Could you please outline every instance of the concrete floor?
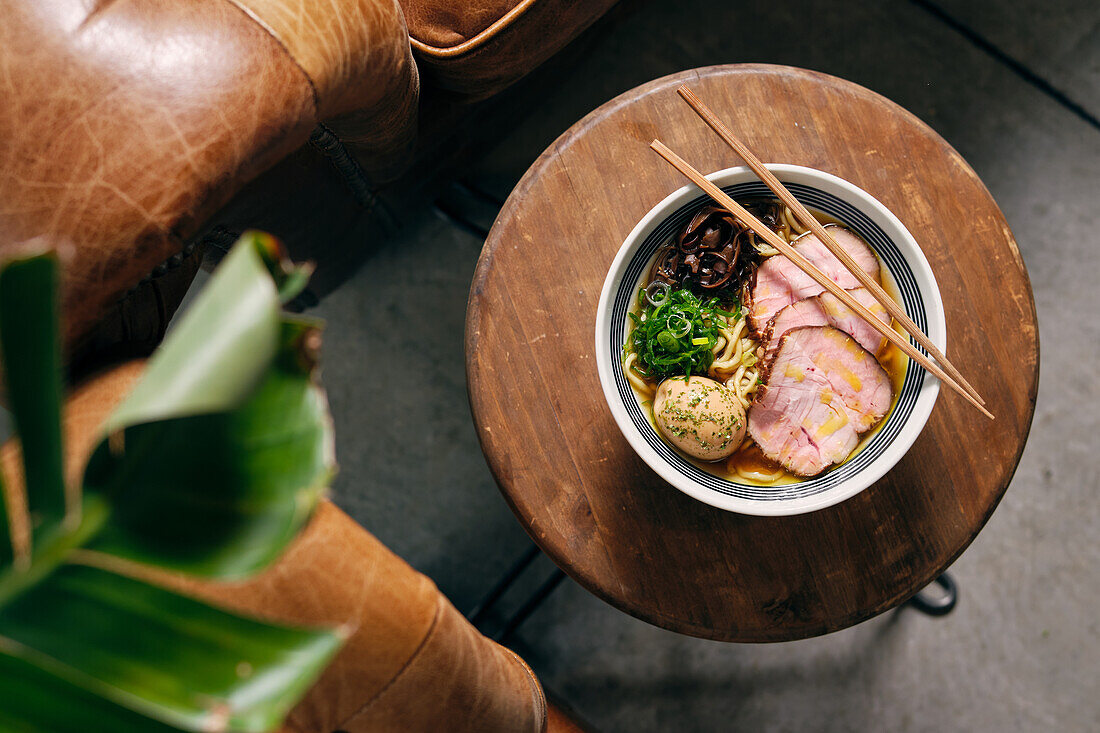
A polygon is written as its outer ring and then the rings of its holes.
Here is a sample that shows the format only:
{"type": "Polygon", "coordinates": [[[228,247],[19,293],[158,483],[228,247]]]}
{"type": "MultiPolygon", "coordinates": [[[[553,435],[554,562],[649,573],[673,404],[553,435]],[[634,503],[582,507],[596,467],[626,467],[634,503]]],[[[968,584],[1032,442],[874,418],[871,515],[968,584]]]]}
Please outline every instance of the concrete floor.
{"type": "MultiPolygon", "coordinates": [[[[1097,197],[1100,187],[1100,5],[1093,0],[949,0],[925,2],[743,0],[737,4],[680,0],[641,3],[589,37],[583,58],[551,84],[529,84],[512,94],[536,100],[539,107],[462,179],[502,200],[537,154],[575,120],[618,93],[656,77],[695,66],[746,61],[793,64],[841,76],[873,89],[915,112],[955,146],[981,176],[1008,217],[1031,275],[1040,320],[1042,378],[1032,434],[1015,479],[991,522],[951,570],[962,589],[957,610],[940,620],[902,609],[824,638],[762,647],[713,643],[668,633],[618,612],[567,581],[520,627],[512,642],[547,684],[604,731],[829,730],[1100,731],[1100,626],[1094,609],[1100,602],[1099,418],[1094,405],[1100,396],[1100,251],[1097,197]]],[[[328,320],[324,375],[335,414],[341,472],[333,488],[337,502],[414,565],[431,576],[462,610],[472,608],[530,544],[496,489],[480,455],[465,395],[462,330],[467,290],[482,241],[424,208],[425,213],[312,312],[328,320]]],[[[523,580],[512,606],[553,569],[542,561],[523,580]]]]}

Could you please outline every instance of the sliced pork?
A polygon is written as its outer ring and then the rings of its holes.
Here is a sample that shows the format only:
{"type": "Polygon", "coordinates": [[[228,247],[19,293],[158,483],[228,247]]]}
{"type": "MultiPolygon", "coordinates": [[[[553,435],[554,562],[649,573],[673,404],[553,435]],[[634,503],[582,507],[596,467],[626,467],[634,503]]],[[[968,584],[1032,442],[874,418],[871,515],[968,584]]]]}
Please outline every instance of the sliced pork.
{"type": "MultiPolygon", "coordinates": [[[[862,346],[873,354],[878,353],[886,338],[831,293],[824,291],[817,296],[801,300],[784,307],[768,323],[761,340],[765,347],[764,363],[770,363],[784,334],[793,329],[806,326],[833,326],[852,336],[862,346]]],[[[885,325],[890,323],[890,315],[867,289],[857,288],[847,291],[885,325]]]]}
{"type": "Polygon", "coordinates": [[[859,435],[874,426],[886,413],[892,401],[892,391],[888,374],[871,354],[847,334],[831,326],[793,328],[783,335],[765,384],[748,412],[748,432],[766,456],[797,475],[813,476],[848,457],[858,443],[859,435]]]}
{"type": "MultiPolygon", "coordinates": [[[[796,302],[823,293],[825,289],[783,255],[770,256],[757,270],[748,298],[748,325],[755,335],[760,336],[768,322],[783,308],[796,302]]],[[[844,289],[860,288],[860,283],[814,234],[808,232],[792,243],[794,248],[828,277],[844,289]]],[[[877,257],[860,238],[848,230],[837,225],[829,225],[827,229],[839,246],[847,252],[862,269],[877,280],[879,276],[879,263],[877,257]]]]}

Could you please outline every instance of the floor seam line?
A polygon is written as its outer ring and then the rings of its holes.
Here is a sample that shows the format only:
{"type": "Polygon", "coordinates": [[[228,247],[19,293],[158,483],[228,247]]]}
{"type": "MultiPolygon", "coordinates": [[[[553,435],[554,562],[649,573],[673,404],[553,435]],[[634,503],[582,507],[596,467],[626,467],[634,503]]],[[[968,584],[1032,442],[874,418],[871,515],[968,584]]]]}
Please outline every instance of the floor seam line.
{"type": "Polygon", "coordinates": [[[1082,105],[1074,100],[1047,80],[1010,55],[972,28],[955,18],[941,7],[930,0],[909,0],[912,4],[916,5],[947,25],[995,60],[1006,66],[1018,76],[1096,129],[1100,131],[1100,120],[1082,105]]]}

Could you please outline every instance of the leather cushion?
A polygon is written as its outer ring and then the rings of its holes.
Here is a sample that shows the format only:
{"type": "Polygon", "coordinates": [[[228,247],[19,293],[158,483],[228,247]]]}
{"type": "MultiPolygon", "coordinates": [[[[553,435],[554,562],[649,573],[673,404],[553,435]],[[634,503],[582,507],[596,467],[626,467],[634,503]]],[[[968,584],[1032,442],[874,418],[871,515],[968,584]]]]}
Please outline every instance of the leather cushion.
{"type": "Polygon", "coordinates": [[[417,42],[434,49],[449,49],[471,40],[499,21],[503,26],[513,22],[518,14],[526,11],[531,2],[523,0],[482,0],[476,3],[466,3],[444,0],[401,0],[410,32],[410,36],[417,42]]]}
{"type": "Polygon", "coordinates": [[[423,71],[430,74],[443,87],[477,99],[491,96],[535,68],[563,47],[614,5],[615,0],[480,0],[474,3],[466,3],[459,0],[400,0],[408,25],[411,43],[423,71]]]}

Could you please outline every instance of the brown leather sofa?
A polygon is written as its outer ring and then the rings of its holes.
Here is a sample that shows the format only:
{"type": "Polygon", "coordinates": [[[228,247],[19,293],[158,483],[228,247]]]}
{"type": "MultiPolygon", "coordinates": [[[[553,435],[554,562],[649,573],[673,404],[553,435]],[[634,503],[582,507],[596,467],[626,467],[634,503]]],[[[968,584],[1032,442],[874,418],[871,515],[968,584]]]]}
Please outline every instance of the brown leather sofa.
{"type": "Polygon", "coordinates": [[[381,213],[380,191],[420,160],[438,158],[438,144],[470,102],[490,96],[546,60],[608,9],[615,0],[286,0],[2,0],[0,8],[0,252],[42,236],[68,252],[63,301],[68,344],[81,359],[123,341],[145,350],[155,344],[199,262],[198,241],[212,229],[224,237],[249,226],[267,228],[287,240],[294,255],[309,236],[336,241],[352,222],[381,213]]]}
{"type": "MultiPolygon", "coordinates": [[[[46,240],[64,253],[62,308],[66,343],[74,359],[97,363],[111,350],[146,351],[156,344],[199,264],[203,240],[216,242],[248,226],[272,229],[292,246],[323,236],[343,247],[340,228],[384,212],[384,192],[432,167],[444,138],[471,103],[489,97],[546,60],[605,12],[614,0],[264,0],[0,0],[0,257],[33,239],[46,240]]],[[[520,657],[479,635],[432,585],[333,506],[325,504],[305,534],[274,568],[246,586],[196,588],[213,599],[285,621],[356,623],[356,634],[287,724],[295,731],[513,731],[566,730],[570,723],[548,707],[538,682],[520,657]]],[[[130,365],[101,376],[72,396],[66,418],[71,469],[80,468],[93,427],[132,384],[141,366],[130,365]]]]}

